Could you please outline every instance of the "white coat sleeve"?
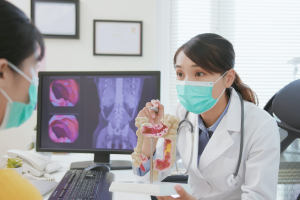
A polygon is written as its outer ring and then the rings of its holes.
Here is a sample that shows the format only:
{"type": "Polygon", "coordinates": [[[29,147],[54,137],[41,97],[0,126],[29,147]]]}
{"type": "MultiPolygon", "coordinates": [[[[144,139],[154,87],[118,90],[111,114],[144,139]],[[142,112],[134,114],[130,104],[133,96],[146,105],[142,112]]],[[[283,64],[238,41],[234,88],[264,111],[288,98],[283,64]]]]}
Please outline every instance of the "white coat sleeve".
{"type": "Polygon", "coordinates": [[[241,186],[242,192],[242,200],[276,200],[278,177],[280,158],[280,136],[276,121],[274,119],[270,119],[256,131],[256,136],[251,138],[252,141],[246,141],[252,144],[248,158],[245,163],[245,183],[241,186]]]}

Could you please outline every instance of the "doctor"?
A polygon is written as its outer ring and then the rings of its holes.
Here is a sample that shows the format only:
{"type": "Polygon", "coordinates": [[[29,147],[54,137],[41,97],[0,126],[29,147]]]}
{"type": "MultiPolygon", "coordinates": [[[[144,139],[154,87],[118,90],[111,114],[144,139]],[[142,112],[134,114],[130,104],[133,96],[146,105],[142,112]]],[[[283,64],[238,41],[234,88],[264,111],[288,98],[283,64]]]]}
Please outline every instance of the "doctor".
{"type": "MultiPolygon", "coordinates": [[[[193,191],[193,195],[189,195],[179,186],[174,186],[181,199],[188,200],[202,199],[207,200],[229,199],[258,200],[272,200],[276,199],[280,154],[280,138],[276,121],[266,112],[257,106],[258,102],[257,96],[247,85],[243,83],[234,69],[235,53],[232,44],[224,38],[216,34],[207,33],[198,35],[190,40],[179,48],[174,57],[174,67],[176,71],[177,79],[176,87],[180,103],[176,106],[173,114],[183,120],[188,110],[187,119],[191,122],[194,128],[194,133],[191,133],[189,124],[184,122],[178,135],[177,150],[177,160],[182,159],[184,166],[188,168],[191,151],[191,134],[194,134],[193,154],[188,181],[193,191]],[[228,178],[236,171],[239,157],[241,140],[241,102],[238,93],[242,96],[244,107],[244,141],[241,153],[241,162],[238,172],[236,185],[228,184],[228,178]]],[[[157,100],[152,100],[139,112],[138,117],[148,117],[151,123],[158,124],[164,114],[164,106],[157,100]],[[156,113],[148,108],[151,106],[159,108],[160,112],[156,113]]],[[[158,158],[163,158],[162,152],[163,144],[160,140],[154,142],[155,148],[154,153],[150,151],[149,139],[144,139],[142,152],[149,158],[151,153],[158,158]]],[[[134,172],[139,180],[149,180],[149,162],[144,164],[146,174],[139,168],[134,168],[134,172]]],[[[159,173],[158,180],[162,180],[174,170],[175,164],[172,169],[159,173]]],[[[174,199],[172,197],[156,197],[160,200],[174,199]]]]}
{"type": "MultiPolygon", "coordinates": [[[[44,57],[44,42],[42,36],[35,26],[34,26],[22,11],[7,1],[0,0],[0,86],[0,132],[9,128],[18,127],[26,121],[32,114],[37,102],[37,83],[36,70],[37,62],[44,57]],[[40,54],[37,54],[37,49],[41,49],[40,54]]],[[[42,197],[36,188],[24,178],[11,169],[0,169],[0,199],[3,200],[41,200],[42,197]]],[[[4,144],[6,141],[0,141],[0,146],[4,144]]]]}

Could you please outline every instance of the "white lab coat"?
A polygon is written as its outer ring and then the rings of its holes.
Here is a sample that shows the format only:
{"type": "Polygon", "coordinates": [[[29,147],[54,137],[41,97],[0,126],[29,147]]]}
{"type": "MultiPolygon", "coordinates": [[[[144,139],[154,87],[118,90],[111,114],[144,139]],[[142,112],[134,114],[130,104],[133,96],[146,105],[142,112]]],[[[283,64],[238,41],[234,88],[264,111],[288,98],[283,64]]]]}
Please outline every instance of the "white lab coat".
{"type": "MultiPolygon", "coordinates": [[[[235,200],[239,199],[248,200],[276,200],[278,176],[280,157],[280,137],[278,128],[275,120],[266,112],[252,103],[244,101],[244,111],[245,115],[244,128],[244,145],[241,165],[238,174],[242,180],[237,187],[229,187],[226,181],[229,175],[235,172],[237,166],[240,146],[241,109],[241,105],[239,97],[235,90],[232,89],[231,101],[227,112],[220,122],[200,157],[199,166],[197,165],[199,133],[198,130],[198,115],[191,113],[188,114],[188,118],[192,123],[194,127],[194,152],[190,169],[188,182],[193,190],[193,195],[196,199],[211,200],[235,200]]],[[[181,158],[186,169],[189,162],[191,147],[191,134],[188,128],[184,126],[179,134],[177,145],[177,161],[181,158]]],[[[178,104],[173,114],[183,120],[187,110],[182,106],[178,104]]],[[[159,139],[156,148],[156,157],[162,159],[163,140],[159,139]]],[[[159,173],[158,180],[161,181],[173,171],[175,167],[175,163],[172,169],[159,173]]],[[[138,180],[144,181],[149,180],[150,171],[142,177],[136,176],[138,180]]]]}

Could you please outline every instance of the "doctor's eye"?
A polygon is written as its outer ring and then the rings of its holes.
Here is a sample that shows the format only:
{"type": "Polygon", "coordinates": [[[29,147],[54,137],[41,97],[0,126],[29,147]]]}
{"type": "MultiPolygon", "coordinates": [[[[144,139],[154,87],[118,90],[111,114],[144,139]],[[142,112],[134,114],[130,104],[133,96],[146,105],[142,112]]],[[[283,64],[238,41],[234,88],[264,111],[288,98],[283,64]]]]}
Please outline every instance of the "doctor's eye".
{"type": "Polygon", "coordinates": [[[197,71],[196,76],[201,76],[205,74],[201,72],[200,72],[198,72],[197,71]]]}
{"type": "Polygon", "coordinates": [[[177,72],[177,76],[182,77],[183,77],[183,74],[181,72],[177,72]]]}

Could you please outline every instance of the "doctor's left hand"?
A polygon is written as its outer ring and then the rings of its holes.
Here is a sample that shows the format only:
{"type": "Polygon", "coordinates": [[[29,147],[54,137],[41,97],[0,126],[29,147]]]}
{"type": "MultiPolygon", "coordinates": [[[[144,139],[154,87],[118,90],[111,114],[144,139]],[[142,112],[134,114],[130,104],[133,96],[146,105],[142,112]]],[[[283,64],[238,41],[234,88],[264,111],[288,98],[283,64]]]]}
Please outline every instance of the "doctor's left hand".
{"type": "Polygon", "coordinates": [[[174,187],[177,192],[180,196],[181,197],[175,198],[174,198],[170,196],[157,197],[158,200],[174,200],[172,199],[181,200],[195,200],[197,199],[193,196],[187,193],[181,186],[177,185],[174,187]]]}

